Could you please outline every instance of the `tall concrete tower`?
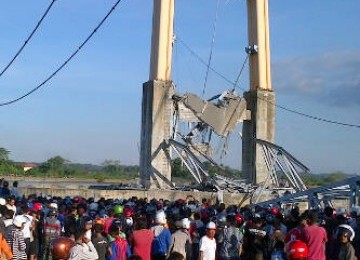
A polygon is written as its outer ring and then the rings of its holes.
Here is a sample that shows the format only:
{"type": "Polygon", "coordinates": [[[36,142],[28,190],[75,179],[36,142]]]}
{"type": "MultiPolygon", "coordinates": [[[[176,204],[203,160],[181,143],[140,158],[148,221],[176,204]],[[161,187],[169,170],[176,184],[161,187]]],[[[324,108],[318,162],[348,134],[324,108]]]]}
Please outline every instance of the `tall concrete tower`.
{"type": "Polygon", "coordinates": [[[165,188],[171,186],[171,179],[170,150],[163,142],[171,137],[173,108],[173,103],[171,98],[174,92],[174,87],[171,78],[172,48],[173,42],[173,28],[174,6],[174,0],[154,0],[151,51],[150,70],[149,81],[143,84],[142,111],[141,131],[140,174],[141,183],[144,188],[165,188]]]}
{"type": "Polygon", "coordinates": [[[243,93],[247,103],[247,109],[251,110],[251,120],[244,121],[243,126],[242,167],[242,171],[249,181],[255,184],[259,184],[265,181],[267,175],[267,171],[261,148],[255,141],[256,138],[265,140],[270,142],[274,142],[275,123],[275,95],[272,89],[271,81],[270,58],[269,28],[268,7],[268,0],[247,0],[248,12],[248,42],[249,46],[248,50],[249,56],[250,78],[250,91],[243,93]]]}

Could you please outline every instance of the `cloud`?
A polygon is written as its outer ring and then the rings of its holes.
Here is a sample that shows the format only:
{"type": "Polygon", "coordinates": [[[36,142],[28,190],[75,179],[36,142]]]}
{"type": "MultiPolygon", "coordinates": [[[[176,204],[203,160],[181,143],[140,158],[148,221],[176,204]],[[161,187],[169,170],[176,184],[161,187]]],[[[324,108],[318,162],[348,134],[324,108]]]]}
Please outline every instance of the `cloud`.
{"type": "Polygon", "coordinates": [[[351,51],[339,53],[339,52],[330,53],[318,56],[295,57],[273,63],[273,83],[275,91],[279,93],[305,96],[311,98],[328,105],[341,107],[360,106],[360,51],[351,51]]]}

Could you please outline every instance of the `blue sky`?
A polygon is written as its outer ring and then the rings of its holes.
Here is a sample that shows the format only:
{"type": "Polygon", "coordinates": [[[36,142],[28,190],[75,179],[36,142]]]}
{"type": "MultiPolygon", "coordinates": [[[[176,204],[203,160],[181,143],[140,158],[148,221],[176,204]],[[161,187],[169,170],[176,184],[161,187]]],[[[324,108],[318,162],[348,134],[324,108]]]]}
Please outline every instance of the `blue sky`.
{"type": "MultiPolygon", "coordinates": [[[[123,164],[137,164],[139,159],[140,119],[142,84],[148,80],[152,13],[152,0],[123,0],[98,32],[76,57],[60,73],[41,89],[25,99],[13,105],[0,107],[0,146],[9,149],[13,160],[40,162],[58,154],[74,162],[101,164],[106,159],[120,160],[123,164]]],[[[360,0],[299,1],[269,0],[273,86],[278,104],[285,107],[321,117],[348,123],[360,124],[360,25],[359,20],[360,0]]],[[[115,2],[108,0],[57,0],[38,31],[14,64],[0,79],[0,102],[8,101],[25,93],[47,78],[82,43],[115,2]]],[[[293,154],[314,172],[344,171],[350,173],[358,173],[360,168],[360,129],[337,126],[315,121],[277,109],[276,118],[276,143],[293,154]]],[[[230,80],[234,81],[245,57],[244,48],[247,44],[246,0],[221,0],[219,7],[219,14],[211,66],[230,80]]],[[[27,37],[49,4],[49,0],[25,1],[13,0],[0,2],[0,70],[8,63],[27,37]]],[[[205,61],[209,57],[217,0],[176,0],[175,34],[205,61]]],[[[179,92],[192,92],[201,96],[206,69],[183,45],[176,42],[173,53],[173,79],[179,92]]],[[[221,162],[237,168],[241,166],[241,141],[236,133],[241,129],[241,124],[229,140],[229,153],[221,162]]],[[[205,96],[209,97],[232,87],[228,83],[210,71],[205,96]]],[[[239,93],[248,88],[248,67],[241,76],[239,93]]]]}

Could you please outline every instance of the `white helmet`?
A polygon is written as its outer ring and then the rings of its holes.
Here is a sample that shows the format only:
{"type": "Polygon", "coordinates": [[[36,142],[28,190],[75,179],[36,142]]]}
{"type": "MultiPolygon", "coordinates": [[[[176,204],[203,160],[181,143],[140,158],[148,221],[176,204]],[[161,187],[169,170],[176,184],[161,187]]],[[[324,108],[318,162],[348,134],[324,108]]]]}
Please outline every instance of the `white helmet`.
{"type": "Polygon", "coordinates": [[[181,221],[181,227],[185,229],[189,229],[190,227],[190,220],[187,218],[183,218],[181,221]]]}
{"type": "Polygon", "coordinates": [[[49,207],[54,209],[58,209],[58,207],[57,203],[51,203],[50,202],[49,207]]]}
{"type": "Polygon", "coordinates": [[[133,226],[133,218],[132,217],[129,217],[125,218],[125,221],[126,225],[130,227],[133,226]]]}
{"type": "Polygon", "coordinates": [[[162,210],[160,210],[156,212],[155,221],[158,224],[166,224],[166,216],[164,211],[162,210]]]}
{"type": "Polygon", "coordinates": [[[0,198],[0,205],[6,205],[6,200],[4,198],[0,198]]]}
{"type": "Polygon", "coordinates": [[[346,224],[343,224],[338,226],[338,231],[337,231],[339,235],[339,232],[348,232],[351,233],[347,236],[349,236],[349,240],[352,241],[354,239],[355,235],[355,233],[352,227],[346,224]]]}

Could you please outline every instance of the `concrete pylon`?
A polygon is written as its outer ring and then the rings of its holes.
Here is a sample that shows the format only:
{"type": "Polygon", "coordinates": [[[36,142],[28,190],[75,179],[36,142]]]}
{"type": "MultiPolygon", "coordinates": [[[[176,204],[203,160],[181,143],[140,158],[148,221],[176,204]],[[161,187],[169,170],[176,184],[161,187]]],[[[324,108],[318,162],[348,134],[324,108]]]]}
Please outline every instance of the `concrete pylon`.
{"type": "Polygon", "coordinates": [[[256,144],[255,139],[262,139],[270,142],[274,142],[275,134],[275,94],[272,90],[271,81],[270,56],[269,29],[268,6],[268,0],[247,0],[248,12],[249,63],[250,71],[250,91],[243,93],[247,103],[247,109],[251,110],[251,120],[244,120],[243,125],[242,137],[243,141],[242,152],[242,173],[248,180],[254,184],[260,184],[264,182],[268,174],[261,146],[256,144]]]}
{"type": "Polygon", "coordinates": [[[153,22],[151,48],[150,72],[149,81],[143,84],[142,110],[141,133],[140,170],[140,179],[141,185],[145,188],[167,188],[172,185],[171,180],[171,157],[170,150],[164,142],[172,136],[172,123],[173,107],[172,96],[174,93],[174,86],[171,80],[171,72],[173,33],[174,0],[154,0],[153,22]]]}

